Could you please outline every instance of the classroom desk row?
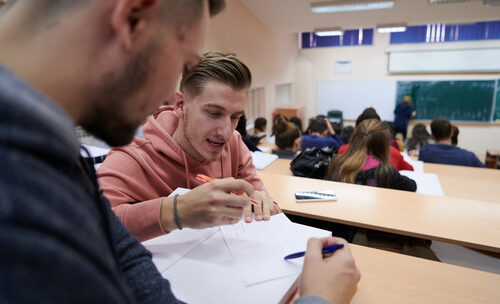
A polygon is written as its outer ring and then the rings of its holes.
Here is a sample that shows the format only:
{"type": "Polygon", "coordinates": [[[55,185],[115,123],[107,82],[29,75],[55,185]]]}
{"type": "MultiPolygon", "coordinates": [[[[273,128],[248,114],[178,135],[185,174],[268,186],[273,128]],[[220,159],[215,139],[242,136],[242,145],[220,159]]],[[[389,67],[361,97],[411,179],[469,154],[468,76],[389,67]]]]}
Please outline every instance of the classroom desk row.
{"type": "Polygon", "coordinates": [[[433,240],[500,253],[500,205],[494,202],[480,201],[448,197],[433,196],[389,189],[364,186],[345,183],[274,174],[263,171],[257,171],[271,195],[285,213],[327,221],[433,240]],[[337,195],[337,202],[319,202],[295,203],[294,191],[326,190],[333,189],[337,195]]]}
{"type": "Polygon", "coordinates": [[[357,265],[361,273],[361,280],[358,286],[358,290],[351,303],[498,303],[500,299],[500,275],[470,269],[438,262],[375,249],[357,245],[349,244],[357,265]]]}
{"type": "MultiPolygon", "coordinates": [[[[445,196],[482,201],[500,202],[500,170],[459,166],[424,163],[424,173],[435,173],[438,177],[445,196]]],[[[277,159],[263,170],[259,172],[262,172],[289,176],[293,176],[290,170],[290,160],[284,159],[277,159]]]]}

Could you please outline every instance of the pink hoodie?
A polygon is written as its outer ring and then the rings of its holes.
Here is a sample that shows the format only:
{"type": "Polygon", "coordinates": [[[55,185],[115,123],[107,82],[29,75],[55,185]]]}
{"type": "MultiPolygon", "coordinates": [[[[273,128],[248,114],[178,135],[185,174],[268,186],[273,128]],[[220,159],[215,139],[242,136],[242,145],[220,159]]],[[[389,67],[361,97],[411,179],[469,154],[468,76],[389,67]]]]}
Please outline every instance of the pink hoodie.
{"type": "Polygon", "coordinates": [[[135,138],[129,146],[112,149],[97,172],[99,183],[110,202],[114,211],[131,233],[143,241],[167,233],[163,229],[160,222],[160,212],[162,200],[178,187],[193,189],[202,183],[196,179],[196,174],[201,173],[214,178],[232,177],[245,180],[252,184],[256,190],[265,190],[263,183],[257,176],[250,152],[243,142],[239,133],[235,130],[230,140],[225,147],[221,155],[220,161],[200,162],[190,157],[174,140],[171,136],[176,129],[179,121],[178,115],[173,111],[174,107],[169,106],[162,108],[149,118],[143,129],[144,138],[135,138]]]}

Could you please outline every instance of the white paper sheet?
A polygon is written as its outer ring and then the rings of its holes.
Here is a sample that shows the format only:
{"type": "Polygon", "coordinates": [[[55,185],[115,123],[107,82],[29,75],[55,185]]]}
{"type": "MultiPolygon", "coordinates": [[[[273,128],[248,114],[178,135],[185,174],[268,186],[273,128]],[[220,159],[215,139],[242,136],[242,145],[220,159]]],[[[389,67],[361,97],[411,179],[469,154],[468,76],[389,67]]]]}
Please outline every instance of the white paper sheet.
{"type": "MultiPolygon", "coordinates": [[[[222,234],[219,230],[199,246],[187,254],[180,260],[166,271],[161,274],[170,281],[173,291],[177,298],[187,303],[194,304],[214,304],[227,303],[258,304],[279,303],[289,291],[293,290],[292,286],[298,277],[298,273],[293,275],[249,286],[245,285],[237,268],[236,263],[224,241],[222,234]]],[[[329,236],[332,232],[297,224],[292,224],[295,230],[302,235],[321,237],[329,236]]],[[[257,261],[246,261],[255,265],[257,261]]]]}
{"type": "MultiPolygon", "coordinates": [[[[284,261],[284,257],[289,254],[300,251],[305,251],[308,239],[311,235],[305,234],[298,230],[288,218],[282,213],[272,217],[271,221],[255,221],[248,223],[241,221],[235,225],[221,226],[221,231],[225,241],[235,261],[235,265],[247,286],[300,273],[303,261],[303,258],[284,261]]],[[[327,234],[315,235],[321,237],[331,235],[329,232],[327,234]]]]}
{"type": "Polygon", "coordinates": [[[425,172],[424,171],[423,161],[414,160],[405,152],[400,152],[406,162],[413,166],[414,170],[414,172],[421,173],[425,172]]]}
{"type": "Polygon", "coordinates": [[[257,170],[262,170],[278,158],[278,156],[274,154],[265,153],[263,152],[256,151],[254,152],[250,152],[252,153],[253,163],[257,170]]]}
{"type": "Polygon", "coordinates": [[[168,234],[141,243],[153,254],[153,262],[161,273],[167,270],[187,254],[213,235],[218,231],[218,227],[217,227],[198,230],[196,229],[185,228],[181,230],[177,230],[173,231],[168,234]]]}
{"type": "Polygon", "coordinates": [[[441,186],[437,175],[433,173],[422,173],[411,171],[399,171],[401,175],[407,176],[416,182],[417,186],[417,193],[433,195],[440,196],[445,196],[441,186]]]}

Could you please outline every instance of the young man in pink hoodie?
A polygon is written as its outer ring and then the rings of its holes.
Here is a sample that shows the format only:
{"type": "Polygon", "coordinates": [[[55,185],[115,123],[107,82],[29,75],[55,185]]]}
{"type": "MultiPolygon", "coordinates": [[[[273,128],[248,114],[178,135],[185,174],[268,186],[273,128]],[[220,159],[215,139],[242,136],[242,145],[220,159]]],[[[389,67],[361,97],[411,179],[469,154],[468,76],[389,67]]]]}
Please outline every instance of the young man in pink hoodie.
{"type": "MultiPolygon", "coordinates": [[[[235,128],[239,119],[243,115],[247,89],[251,86],[251,73],[247,66],[233,55],[212,52],[204,55],[199,65],[184,73],[181,83],[181,92],[177,93],[175,105],[161,108],[149,118],[143,129],[144,139],[136,138],[129,146],[113,149],[98,170],[99,182],[106,196],[110,201],[115,212],[129,230],[141,240],[146,240],[182,227],[199,228],[234,223],[242,219],[237,207],[219,199],[216,194],[195,197],[202,183],[195,177],[200,173],[216,179],[227,178],[243,179],[250,183],[255,189],[251,197],[260,203],[260,207],[253,206],[256,220],[268,220],[277,209],[256,172],[251,155],[235,128]],[[195,189],[191,192],[176,199],[166,197],[178,187],[195,189]]],[[[244,208],[244,217],[247,222],[252,221],[251,206],[244,208]]]]}

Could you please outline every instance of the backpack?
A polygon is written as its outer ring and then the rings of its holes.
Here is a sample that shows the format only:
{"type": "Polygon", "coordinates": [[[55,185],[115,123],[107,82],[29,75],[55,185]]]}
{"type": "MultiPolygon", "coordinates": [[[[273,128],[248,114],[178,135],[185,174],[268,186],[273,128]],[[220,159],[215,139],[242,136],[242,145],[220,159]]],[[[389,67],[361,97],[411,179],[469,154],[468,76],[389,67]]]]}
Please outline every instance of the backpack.
{"type": "Polygon", "coordinates": [[[324,179],[330,162],[333,155],[337,150],[334,148],[325,148],[319,149],[321,148],[310,148],[303,151],[293,159],[290,165],[290,168],[294,176],[306,177],[311,178],[320,179],[324,179]]]}

